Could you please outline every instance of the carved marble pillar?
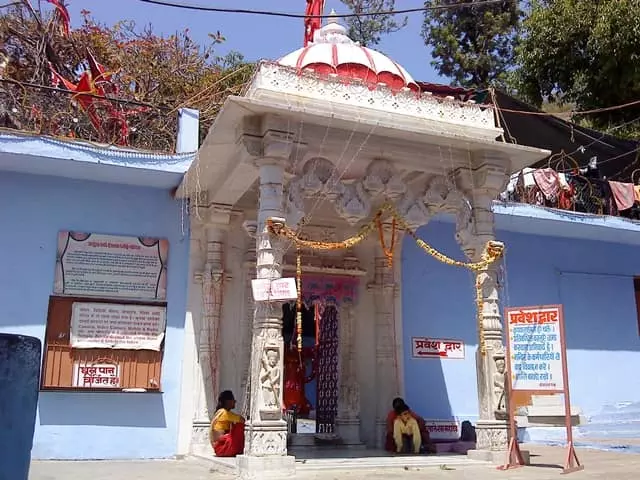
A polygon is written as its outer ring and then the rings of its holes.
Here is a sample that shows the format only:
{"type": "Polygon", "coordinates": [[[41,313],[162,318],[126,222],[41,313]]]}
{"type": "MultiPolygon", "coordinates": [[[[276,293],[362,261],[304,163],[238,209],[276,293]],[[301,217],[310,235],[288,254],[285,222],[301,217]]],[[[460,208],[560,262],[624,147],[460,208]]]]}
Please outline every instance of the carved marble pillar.
{"type": "MultiPolygon", "coordinates": [[[[245,452],[239,459],[240,478],[282,478],[293,474],[295,470],[294,457],[287,457],[287,426],[282,414],[283,368],[282,308],[280,302],[255,302],[251,349],[250,382],[251,392],[249,414],[245,430],[245,452]]],[[[283,191],[284,171],[290,157],[293,145],[291,134],[269,131],[261,139],[261,154],[255,162],[259,169],[260,192],[256,240],[256,279],[274,279],[281,278],[284,244],[280,239],[271,235],[266,228],[267,219],[283,218],[284,198],[283,191]]]]}
{"type": "MultiPolygon", "coordinates": [[[[477,449],[469,454],[486,460],[503,461],[509,440],[506,413],[500,404],[500,395],[496,395],[495,380],[499,374],[497,363],[505,358],[496,269],[498,265],[494,265],[487,271],[480,274],[483,294],[482,319],[484,334],[485,354],[478,348],[476,355],[479,410],[479,419],[476,425],[477,439],[477,449]]],[[[479,159],[476,155],[479,165],[475,168],[461,169],[456,172],[456,180],[466,196],[457,214],[456,238],[467,257],[473,261],[479,260],[486,243],[495,239],[492,203],[504,187],[508,179],[506,161],[499,158],[489,159],[487,155],[479,159]]]]}
{"type": "Polygon", "coordinates": [[[220,345],[220,328],[224,282],[227,276],[224,270],[225,239],[230,219],[230,208],[223,206],[211,206],[205,209],[200,209],[199,214],[203,217],[201,221],[205,235],[205,262],[202,270],[195,273],[195,280],[201,286],[202,308],[197,334],[198,362],[195,398],[194,438],[192,443],[208,445],[210,439],[206,438],[210,421],[219,391],[220,345]]]}
{"type": "Polygon", "coordinates": [[[374,296],[375,312],[376,364],[376,387],[377,393],[376,416],[376,448],[383,448],[386,424],[386,417],[392,403],[393,398],[398,395],[397,386],[396,350],[394,316],[394,304],[397,291],[393,269],[389,267],[387,258],[382,256],[381,247],[377,246],[380,256],[376,256],[374,266],[374,280],[367,286],[374,296]]]}
{"type": "Polygon", "coordinates": [[[244,258],[245,276],[245,298],[246,306],[244,324],[242,330],[242,336],[241,343],[242,353],[239,357],[243,363],[241,367],[242,376],[241,381],[241,387],[240,408],[243,414],[247,414],[249,410],[251,390],[250,389],[250,365],[252,337],[252,329],[254,314],[254,310],[252,288],[252,280],[256,278],[256,240],[257,222],[253,221],[244,221],[243,226],[249,238],[244,258]]]}
{"type": "Polygon", "coordinates": [[[338,335],[339,343],[338,361],[339,379],[338,408],[336,422],[336,432],[345,444],[360,444],[360,390],[356,372],[355,359],[355,341],[356,337],[354,311],[354,306],[352,302],[346,300],[341,306],[338,319],[339,325],[338,335]]]}

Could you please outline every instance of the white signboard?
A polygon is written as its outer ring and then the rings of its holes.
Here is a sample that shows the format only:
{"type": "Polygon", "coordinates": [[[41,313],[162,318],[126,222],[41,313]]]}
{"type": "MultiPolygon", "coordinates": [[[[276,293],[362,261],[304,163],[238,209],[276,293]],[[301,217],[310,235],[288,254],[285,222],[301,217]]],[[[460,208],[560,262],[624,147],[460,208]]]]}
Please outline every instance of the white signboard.
{"type": "Polygon", "coordinates": [[[256,279],[252,280],[252,288],[253,296],[255,301],[270,301],[268,300],[278,301],[293,300],[297,298],[296,278],[281,278],[272,281],[268,279],[256,279]]]}
{"type": "Polygon", "coordinates": [[[425,424],[431,440],[436,440],[455,441],[459,439],[460,435],[458,422],[454,420],[432,420],[426,419],[425,424]]]}
{"type": "Polygon", "coordinates": [[[166,317],[166,308],[157,306],[126,305],[97,303],[87,303],[73,302],[70,338],[71,347],[79,349],[102,348],[136,350],[150,350],[159,351],[165,333],[166,317]]]}
{"type": "Polygon", "coordinates": [[[120,388],[120,369],[118,364],[102,363],[75,362],[74,365],[72,386],[82,388],[120,388]]]}
{"type": "Polygon", "coordinates": [[[141,237],[127,237],[63,231],[59,233],[54,289],[55,294],[162,300],[166,299],[167,273],[168,241],[164,239],[141,237]]]}
{"type": "Polygon", "coordinates": [[[464,344],[462,341],[452,340],[421,337],[412,337],[412,358],[434,358],[457,359],[465,359],[465,354],[464,344]]]}
{"type": "Polygon", "coordinates": [[[507,309],[508,339],[509,345],[512,389],[530,391],[564,391],[564,382],[562,358],[562,349],[564,345],[561,324],[562,319],[560,310],[558,306],[538,308],[534,307],[507,309]]]}

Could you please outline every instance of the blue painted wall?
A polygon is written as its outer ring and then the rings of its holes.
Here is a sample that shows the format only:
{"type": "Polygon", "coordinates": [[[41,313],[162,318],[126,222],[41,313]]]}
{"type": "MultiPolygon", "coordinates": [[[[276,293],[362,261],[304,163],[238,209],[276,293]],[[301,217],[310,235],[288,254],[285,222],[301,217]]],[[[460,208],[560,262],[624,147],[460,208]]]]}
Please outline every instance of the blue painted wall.
{"type": "Polygon", "coordinates": [[[188,268],[188,218],[181,214],[181,204],[172,199],[169,190],[135,187],[4,172],[0,172],[0,286],[0,331],[44,338],[48,302],[53,286],[57,232],[66,229],[110,234],[155,236],[169,239],[167,328],[162,373],[163,394],[56,392],[42,392],[40,396],[33,451],[33,459],[97,459],[170,457],[176,453],[177,434],[188,268]]]}
{"type": "MultiPolygon", "coordinates": [[[[501,294],[504,305],[513,306],[562,303],[565,310],[568,362],[572,404],[581,408],[591,421],[583,430],[610,435],[611,424],[622,421],[637,422],[636,434],[640,433],[640,377],[624,366],[640,365],[640,337],[634,291],[633,276],[640,275],[640,257],[637,246],[499,231],[496,236],[506,244],[506,273],[501,294]]],[[[410,238],[405,238],[402,251],[403,325],[406,397],[409,404],[427,418],[477,418],[477,390],[475,374],[475,353],[477,346],[477,330],[473,297],[473,279],[469,272],[439,263],[422,252],[410,238]],[[466,345],[465,360],[411,359],[411,336],[462,339],[466,345]]],[[[432,222],[418,231],[421,237],[448,255],[464,259],[454,237],[454,225],[446,222],[432,222]]]]}

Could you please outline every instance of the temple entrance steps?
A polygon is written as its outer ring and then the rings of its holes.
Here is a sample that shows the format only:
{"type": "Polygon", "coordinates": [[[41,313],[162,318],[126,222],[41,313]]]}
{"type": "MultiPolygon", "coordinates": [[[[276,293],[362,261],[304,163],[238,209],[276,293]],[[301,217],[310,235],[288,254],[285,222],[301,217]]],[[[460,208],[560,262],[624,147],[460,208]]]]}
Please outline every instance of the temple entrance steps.
{"type": "Polygon", "coordinates": [[[362,443],[358,443],[350,444],[346,443],[339,437],[326,434],[303,433],[293,434],[288,435],[287,443],[289,454],[299,457],[305,457],[309,451],[334,450],[342,451],[346,449],[349,450],[366,450],[366,445],[362,443]]]}
{"type": "MultiPolygon", "coordinates": [[[[383,451],[360,448],[353,449],[336,447],[330,448],[310,449],[303,453],[288,452],[296,457],[295,465],[297,472],[312,471],[344,471],[362,469],[382,469],[395,470],[407,468],[414,469],[423,469],[428,468],[441,469],[443,465],[458,469],[467,466],[489,465],[489,463],[470,459],[465,455],[444,454],[415,456],[393,455],[383,451]]],[[[209,461],[212,465],[212,470],[225,474],[232,475],[238,475],[237,459],[232,458],[217,458],[211,453],[204,453],[200,455],[193,453],[197,457],[209,461]]]]}

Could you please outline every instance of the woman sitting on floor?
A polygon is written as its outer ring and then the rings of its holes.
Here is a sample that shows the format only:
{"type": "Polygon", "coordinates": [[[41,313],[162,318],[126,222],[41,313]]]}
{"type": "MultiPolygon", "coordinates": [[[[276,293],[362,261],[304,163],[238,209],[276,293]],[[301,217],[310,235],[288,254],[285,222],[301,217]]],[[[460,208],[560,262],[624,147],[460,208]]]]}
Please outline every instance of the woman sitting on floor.
{"type": "Polygon", "coordinates": [[[435,448],[431,441],[424,419],[416,413],[411,411],[403,399],[398,397],[393,400],[392,404],[392,408],[387,417],[386,427],[385,450],[391,452],[396,451],[393,433],[394,431],[394,423],[398,415],[395,410],[402,407],[407,407],[409,414],[417,421],[422,441],[422,452],[427,453],[435,453],[435,448]]]}
{"type": "Polygon", "coordinates": [[[236,402],[232,392],[227,390],[220,393],[216,410],[211,423],[210,432],[210,442],[217,457],[234,457],[243,453],[244,447],[244,424],[245,420],[239,415],[231,411],[235,408],[236,402]]]}

